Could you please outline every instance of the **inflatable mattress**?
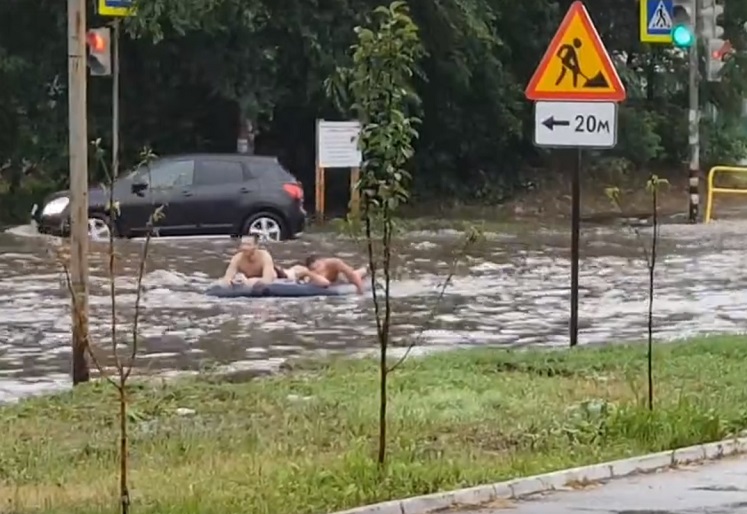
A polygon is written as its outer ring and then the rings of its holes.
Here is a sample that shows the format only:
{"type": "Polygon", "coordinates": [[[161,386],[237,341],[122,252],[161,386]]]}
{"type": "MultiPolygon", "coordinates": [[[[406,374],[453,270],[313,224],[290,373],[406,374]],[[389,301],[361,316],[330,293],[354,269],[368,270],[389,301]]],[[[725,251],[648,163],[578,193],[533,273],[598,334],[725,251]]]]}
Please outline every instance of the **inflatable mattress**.
{"type": "Polygon", "coordinates": [[[301,284],[294,282],[274,282],[270,284],[258,284],[253,286],[241,285],[233,285],[229,286],[215,285],[207,289],[206,294],[215,297],[228,298],[251,297],[297,297],[332,296],[346,295],[355,293],[355,287],[350,284],[343,284],[335,285],[325,288],[309,284],[301,284]]]}

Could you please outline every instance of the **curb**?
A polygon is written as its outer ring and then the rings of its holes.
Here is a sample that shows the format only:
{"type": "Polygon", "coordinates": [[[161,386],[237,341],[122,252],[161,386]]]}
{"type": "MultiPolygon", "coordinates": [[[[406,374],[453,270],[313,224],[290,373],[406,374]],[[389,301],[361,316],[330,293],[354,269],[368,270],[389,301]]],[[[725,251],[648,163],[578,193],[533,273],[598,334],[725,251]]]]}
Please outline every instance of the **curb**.
{"type": "Polygon", "coordinates": [[[486,485],[380,503],[337,512],[336,514],[425,514],[457,507],[476,506],[498,500],[515,500],[526,496],[558,490],[568,489],[572,484],[600,482],[641,473],[648,473],[685,464],[719,459],[723,457],[747,453],[747,437],[738,437],[717,442],[693,446],[610,462],[580,467],[486,485]]]}

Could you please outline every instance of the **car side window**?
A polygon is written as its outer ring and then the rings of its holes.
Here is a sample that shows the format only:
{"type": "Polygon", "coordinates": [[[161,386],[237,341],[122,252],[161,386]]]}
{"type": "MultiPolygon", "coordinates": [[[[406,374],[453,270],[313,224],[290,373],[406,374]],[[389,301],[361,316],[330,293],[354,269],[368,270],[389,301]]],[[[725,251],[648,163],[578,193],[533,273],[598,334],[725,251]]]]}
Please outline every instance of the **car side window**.
{"type": "Polygon", "coordinates": [[[166,162],[153,168],[149,172],[146,170],[143,175],[144,181],[149,183],[150,189],[169,189],[179,187],[187,187],[193,184],[194,178],[195,164],[193,160],[178,160],[166,162]]]}
{"type": "Polygon", "coordinates": [[[212,159],[210,160],[202,160],[198,161],[195,178],[195,185],[205,186],[209,185],[238,184],[244,182],[244,171],[241,163],[234,161],[226,160],[212,159]]]}
{"type": "Polygon", "coordinates": [[[286,170],[283,167],[279,162],[269,159],[258,159],[256,160],[252,160],[249,164],[251,175],[258,178],[265,178],[269,176],[273,176],[284,179],[293,179],[292,175],[286,170]]]}

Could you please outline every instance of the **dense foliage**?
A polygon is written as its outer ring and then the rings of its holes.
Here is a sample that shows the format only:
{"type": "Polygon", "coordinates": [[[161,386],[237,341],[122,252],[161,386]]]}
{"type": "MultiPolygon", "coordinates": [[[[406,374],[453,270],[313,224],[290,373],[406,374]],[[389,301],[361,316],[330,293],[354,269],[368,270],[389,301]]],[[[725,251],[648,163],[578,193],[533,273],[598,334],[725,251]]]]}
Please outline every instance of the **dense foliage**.
{"type": "MultiPolygon", "coordinates": [[[[324,81],[337,67],[348,64],[354,31],[380,0],[140,0],[138,17],[127,20],[122,49],[122,139],[124,163],[131,163],[145,144],[159,154],[192,151],[235,151],[237,135],[249,122],[256,132],[255,151],[279,155],[308,186],[313,180],[315,118],[340,116],[324,94],[324,81]]],[[[416,92],[422,100],[423,122],[413,171],[416,199],[495,202],[520,189],[526,170],[554,169],[553,154],[536,150],[531,143],[531,104],[523,98],[523,89],[571,0],[411,0],[409,4],[427,53],[419,63],[416,92]]],[[[27,212],[32,198],[65,184],[67,177],[66,2],[58,0],[4,0],[0,5],[0,219],[21,216],[27,212]]],[[[630,97],[621,110],[621,130],[616,150],[593,156],[596,168],[621,170],[681,166],[686,156],[686,70],[684,57],[663,46],[649,47],[638,43],[637,4],[629,0],[601,0],[587,4],[607,47],[615,54],[630,97]]],[[[719,107],[719,122],[704,121],[705,161],[740,159],[745,147],[741,117],[747,53],[732,59],[723,83],[702,85],[704,102],[719,107]]],[[[89,138],[111,139],[111,79],[95,77],[89,79],[89,138]]],[[[745,48],[743,23],[747,18],[747,2],[727,0],[728,35],[740,51],[745,48]]],[[[96,17],[91,6],[89,26],[107,22],[96,17]]]]}

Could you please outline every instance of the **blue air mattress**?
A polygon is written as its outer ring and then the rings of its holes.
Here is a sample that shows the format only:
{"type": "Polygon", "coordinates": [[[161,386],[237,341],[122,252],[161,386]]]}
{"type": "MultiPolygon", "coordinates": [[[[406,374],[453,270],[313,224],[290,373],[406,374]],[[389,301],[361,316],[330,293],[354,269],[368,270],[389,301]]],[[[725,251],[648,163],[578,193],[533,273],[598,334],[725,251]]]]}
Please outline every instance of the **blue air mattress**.
{"type": "Polygon", "coordinates": [[[335,285],[327,288],[317,286],[309,284],[300,284],[293,282],[275,282],[270,284],[257,284],[253,286],[241,285],[233,285],[229,286],[215,285],[208,288],[205,294],[216,297],[225,298],[254,297],[297,297],[332,296],[339,296],[354,293],[355,291],[354,287],[348,284],[335,285]]]}

